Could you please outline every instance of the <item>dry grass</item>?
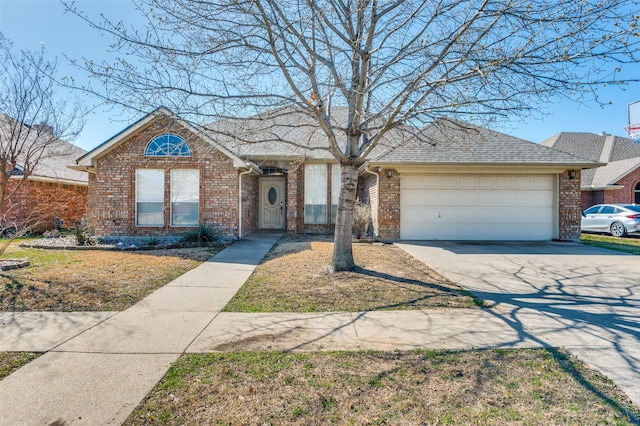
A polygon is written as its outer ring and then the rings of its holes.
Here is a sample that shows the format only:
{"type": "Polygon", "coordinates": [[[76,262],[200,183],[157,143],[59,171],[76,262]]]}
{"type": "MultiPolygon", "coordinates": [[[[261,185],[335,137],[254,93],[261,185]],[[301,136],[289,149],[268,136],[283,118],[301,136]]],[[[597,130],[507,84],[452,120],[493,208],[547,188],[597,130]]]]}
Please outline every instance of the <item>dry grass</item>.
{"type": "Polygon", "coordinates": [[[31,249],[23,249],[12,245],[2,258],[27,258],[32,264],[28,268],[0,272],[0,311],[90,311],[123,310],[131,306],[155,290],[214,255],[220,248],[199,248],[130,252],[108,251],[74,251],[31,249]]]}
{"type": "Polygon", "coordinates": [[[376,352],[294,353],[241,353],[186,355],[175,363],[162,381],[130,416],[125,425],[161,424],[166,425],[257,425],[290,424],[313,425],[338,424],[370,425],[383,424],[412,425],[475,424],[494,425],[549,424],[637,424],[639,412],[625,395],[608,380],[561,351],[529,350],[453,352],[427,351],[380,353],[376,352]]]}
{"type": "Polygon", "coordinates": [[[0,352],[0,380],[7,376],[19,368],[38,357],[39,354],[28,352],[0,352]]]}
{"type": "Polygon", "coordinates": [[[333,244],[327,241],[299,241],[293,237],[279,241],[236,295],[224,309],[228,312],[312,312],[442,308],[468,308],[476,306],[477,302],[470,294],[401,250],[391,245],[371,244],[356,244],[353,248],[357,271],[350,272],[328,273],[326,266],[330,261],[333,244]]]}

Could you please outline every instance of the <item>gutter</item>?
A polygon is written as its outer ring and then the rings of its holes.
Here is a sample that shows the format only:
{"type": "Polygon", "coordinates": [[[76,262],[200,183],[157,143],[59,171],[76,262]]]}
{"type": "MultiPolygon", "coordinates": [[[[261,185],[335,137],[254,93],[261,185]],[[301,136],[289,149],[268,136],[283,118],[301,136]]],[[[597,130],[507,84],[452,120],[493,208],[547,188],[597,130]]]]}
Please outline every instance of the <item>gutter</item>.
{"type": "MultiPolygon", "coordinates": [[[[32,175],[27,178],[27,181],[35,181],[52,183],[79,186],[88,186],[88,181],[79,181],[70,179],[62,178],[55,178],[42,176],[32,175]]],[[[19,175],[10,176],[10,179],[14,179],[19,180],[23,179],[23,176],[19,175]]]]}
{"type": "Polygon", "coordinates": [[[591,185],[589,186],[581,187],[581,190],[591,191],[606,190],[618,190],[623,188],[623,186],[619,185],[607,185],[601,186],[591,185]]]}

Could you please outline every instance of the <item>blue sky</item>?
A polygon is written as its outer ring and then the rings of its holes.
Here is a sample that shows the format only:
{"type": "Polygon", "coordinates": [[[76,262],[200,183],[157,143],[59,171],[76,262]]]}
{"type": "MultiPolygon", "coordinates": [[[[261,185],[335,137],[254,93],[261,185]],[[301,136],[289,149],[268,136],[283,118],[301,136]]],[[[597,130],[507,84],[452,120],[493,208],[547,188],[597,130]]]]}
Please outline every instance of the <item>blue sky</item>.
{"type": "MultiPolygon", "coordinates": [[[[58,74],[74,77],[79,83],[87,78],[76,69],[70,66],[64,56],[77,59],[85,57],[97,60],[109,57],[110,37],[102,35],[72,14],[64,14],[64,9],[58,0],[0,0],[0,31],[14,43],[14,48],[36,50],[44,43],[49,58],[58,57],[58,74]]],[[[623,88],[607,87],[598,90],[601,100],[612,103],[603,108],[594,103],[580,104],[567,99],[561,99],[541,109],[549,115],[542,117],[532,117],[524,122],[515,120],[500,130],[518,137],[535,142],[539,142],[561,131],[583,131],[597,133],[604,131],[616,135],[627,136],[624,127],[627,123],[627,105],[640,99],[640,83],[623,88]]],[[[95,99],[82,98],[87,106],[95,107],[86,118],[85,128],[75,143],[85,149],[90,150],[117,133],[140,116],[127,112],[111,111],[99,105],[95,99]]],[[[98,16],[103,13],[111,19],[126,19],[134,13],[128,0],[77,0],[76,5],[91,16],[98,16]]],[[[627,70],[628,75],[636,74],[640,78],[640,63],[627,70]]]]}

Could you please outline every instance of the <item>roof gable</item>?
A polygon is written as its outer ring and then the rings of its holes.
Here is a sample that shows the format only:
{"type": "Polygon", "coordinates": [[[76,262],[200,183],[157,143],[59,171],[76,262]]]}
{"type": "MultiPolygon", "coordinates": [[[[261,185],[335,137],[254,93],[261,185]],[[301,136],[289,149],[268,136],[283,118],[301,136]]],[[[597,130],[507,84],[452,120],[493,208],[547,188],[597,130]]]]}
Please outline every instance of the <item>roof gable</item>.
{"type": "Polygon", "coordinates": [[[609,162],[607,165],[597,168],[594,172],[589,181],[583,180],[581,183],[582,187],[588,187],[593,189],[598,188],[604,188],[614,185],[627,175],[640,167],[640,157],[639,157],[629,159],[609,162]]]}
{"type": "Polygon", "coordinates": [[[180,118],[164,107],[160,107],[151,113],[142,118],[114,136],[95,148],[76,160],[76,164],[68,167],[78,170],[88,171],[96,167],[98,159],[103,157],[131,138],[130,137],[146,128],[157,120],[164,118],[168,118],[186,130],[201,137],[206,142],[231,159],[235,168],[249,168],[258,171],[258,167],[254,164],[243,160],[226,147],[221,145],[207,134],[207,132],[180,118]]]}
{"type": "Polygon", "coordinates": [[[607,163],[613,161],[617,161],[640,157],[640,144],[637,143],[630,139],[611,135],[598,135],[586,132],[561,132],[542,142],[540,144],[554,149],[592,160],[607,163]]]}

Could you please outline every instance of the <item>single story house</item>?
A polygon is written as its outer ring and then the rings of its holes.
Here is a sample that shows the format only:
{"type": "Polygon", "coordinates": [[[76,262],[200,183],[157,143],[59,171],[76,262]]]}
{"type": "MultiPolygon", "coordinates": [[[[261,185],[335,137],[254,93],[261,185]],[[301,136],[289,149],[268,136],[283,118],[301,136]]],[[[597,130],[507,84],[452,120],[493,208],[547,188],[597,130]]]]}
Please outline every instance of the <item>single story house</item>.
{"type": "MultiPolygon", "coordinates": [[[[193,125],[161,107],[81,157],[70,167],[89,173],[88,224],[98,236],[130,236],[175,235],[203,222],[224,234],[239,237],[261,229],[281,229],[291,233],[330,232],[335,221],[340,180],[340,166],[326,149],[320,149],[325,137],[308,115],[279,111],[252,119],[223,120],[203,128],[193,125]],[[304,148],[290,141],[304,142],[304,148]]],[[[376,238],[387,240],[408,239],[525,240],[578,239],[580,230],[580,175],[583,168],[598,167],[598,163],[496,132],[471,126],[450,126],[444,122],[433,124],[424,129],[395,129],[362,168],[359,185],[360,197],[371,205],[376,238]]]]}
{"type": "Polygon", "coordinates": [[[602,167],[586,170],[581,174],[581,209],[585,210],[594,204],[640,204],[640,144],[630,139],[613,135],[573,132],[563,132],[541,142],[542,145],[604,164],[602,167]]]}
{"type": "MultiPolygon", "coordinates": [[[[12,194],[6,203],[0,218],[2,228],[20,228],[28,225],[31,231],[40,232],[57,228],[71,228],[86,215],[86,208],[88,201],[88,179],[86,173],[69,169],[67,165],[86,153],[86,151],[66,141],[58,139],[47,145],[39,160],[30,164],[33,169],[25,181],[24,179],[26,163],[16,165],[11,172],[6,191],[7,196],[12,194]],[[19,181],[24,181],[20,186],[19,181]]],[[[52,131],[45,126],[41,131],[52,131]]]]}

